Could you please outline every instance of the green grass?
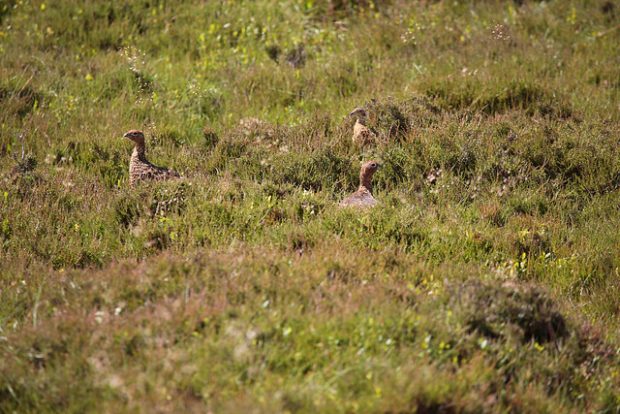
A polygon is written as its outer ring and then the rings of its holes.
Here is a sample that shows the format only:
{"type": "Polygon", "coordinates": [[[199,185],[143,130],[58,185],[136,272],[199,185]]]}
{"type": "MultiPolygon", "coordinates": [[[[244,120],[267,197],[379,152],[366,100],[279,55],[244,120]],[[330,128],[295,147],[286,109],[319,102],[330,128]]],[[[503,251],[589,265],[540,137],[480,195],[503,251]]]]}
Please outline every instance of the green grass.
{"type": "Polygon", "coordinates": [[[483,412],[620,412],[620,5],[604,0],[498,1],[310,0],[93,2],[4,0],[0,4],[0,412],[378,412],[382,413],[483,412]],[[183,180],[128,187],[130,144],[121,134],[134,127],[145,130],[150,160],[182,172],[183,180]],[[378,158],[384,167],[375,176],[375,194],[383,207],[364,212],[339,210],[336,203],[356,188],[360,161],[378,158]],[[352,124],[345,114],[364,104],[383,144],[363,151],[351,144],[352,124]]]}

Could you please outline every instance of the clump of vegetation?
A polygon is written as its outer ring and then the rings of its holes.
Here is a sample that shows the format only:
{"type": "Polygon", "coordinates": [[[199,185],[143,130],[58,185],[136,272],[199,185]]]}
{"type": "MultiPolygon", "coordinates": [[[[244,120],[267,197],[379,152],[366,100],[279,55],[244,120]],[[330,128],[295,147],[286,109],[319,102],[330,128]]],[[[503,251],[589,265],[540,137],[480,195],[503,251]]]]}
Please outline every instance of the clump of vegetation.
{"type": "Polygon", "coordinates": [[[427,96],[434,99],[441,108],[453,111],[466,111],[493,115],[517,109],[523,111],[527,114],[545,116],[552,115],[558,118],[563,119],[573,115],[572,109],[565,103],[566,99],[554,91],[549,91],[538,85],[512,81],[504,85],[486,85],[477,79],[473,80],[466,79],[457,82],[449,81],[443,81],[429,85],[425,92],[427,96]]]}
{"type": "Polygon", "coordinates": [[[268,0],[233,2],[90,2],[58,1],[0,1],[0,412],[560,412],[617,412],[620,408],[619,309],[620,131],[617,10],[610,1],[460,1],[350,0],[282,1],[277,8],[268,0]],[[128,187],[128,165],[132,147],[121,134],[135,128],[145,131],[149,161],[181,171],[182,179],[128,187]],[[338,209],[339,200],[357,189],[361,162],[373,159],[381,163],[372,190],[381,207],[362,212],[338,209]],[[360,149],[353,144],[350,111],[358,106],[368,110],[368,126],[378,134],[377,146],[360,149]]]}
{"type": "Polygon", "coordinates": [[[487,338],[493,339],[504,338],[514,336],[517,341],[524,342],[535,341],[540,344],[560,341],[569,334],[565,319],[550,299],[542,292],[535,288],[506,282],[498,286],[494,286],[477,282],[462,285],[453,292],[457,307],[462,307],[466,320],[467,328],[487,338]]]}
{"type": "Polygon", "coordinates": [[[367,106],[369,112],[372,116],[370,124],[375,130],[380,131],[380,136],[386,140],[403,139],[409,131],[410,127],[408,118],[404,115],[399,106],[392,102],[382,103],[376,100],[372,100],[367,106]]]}

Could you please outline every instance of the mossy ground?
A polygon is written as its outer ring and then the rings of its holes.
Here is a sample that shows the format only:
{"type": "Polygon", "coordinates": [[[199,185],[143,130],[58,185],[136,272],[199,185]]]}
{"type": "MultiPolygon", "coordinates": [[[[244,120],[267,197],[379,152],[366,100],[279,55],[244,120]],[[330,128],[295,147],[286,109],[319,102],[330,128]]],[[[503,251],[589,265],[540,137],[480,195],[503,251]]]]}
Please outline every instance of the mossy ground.
{"type": "Polygon", "coordinates": [[[620,4],[604,0],[438,1],[173,1],[153,0],[106,2],[0,0],[0,412],[522,412],[620,412],[620,50],[620,4]],[[121,134],[131,128],[145,129],[151,161],[180,170],[184,180],[128,188],[127,168],[131,145],[121,134]],[[360,161],[380,159],[375,192],[383,207],[366,212],[338,210],[337,201],[355,189],[360,161]],[[378,147],[361,151],[352,145],[349,111],[364,104],[369,109],[371,125],[382,139],[378,147]]]}

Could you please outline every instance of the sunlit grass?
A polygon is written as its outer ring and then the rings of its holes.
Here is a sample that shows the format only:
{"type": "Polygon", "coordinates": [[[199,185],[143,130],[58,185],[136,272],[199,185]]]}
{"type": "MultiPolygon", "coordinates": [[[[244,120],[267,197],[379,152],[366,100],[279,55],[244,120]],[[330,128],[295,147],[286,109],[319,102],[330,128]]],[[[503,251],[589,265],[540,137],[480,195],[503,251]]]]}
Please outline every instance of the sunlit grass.
{"type": "Polygon", "coordinates": [[[246,412],[615,412],[619,410],[620,366],[618,358],[620,151],[619,51],[618,8],[605,1],[464,1],[458,2],[354,1],[84,2],[62,1],[9,1],[0,5],[0,412],[246,412]],[[149,160],[182,172],[183,180],[128,187],[130,144],[121,134],[134,127],[146,131],[149,160]],[[364,212],[338,210],[338,202],[357,187],[360,161],[379,159],[374,192],[382,207],[364,212]],[[351,143],[352,121],[345,114],[363,105],[382,144],[362,150],[351,143]]]}

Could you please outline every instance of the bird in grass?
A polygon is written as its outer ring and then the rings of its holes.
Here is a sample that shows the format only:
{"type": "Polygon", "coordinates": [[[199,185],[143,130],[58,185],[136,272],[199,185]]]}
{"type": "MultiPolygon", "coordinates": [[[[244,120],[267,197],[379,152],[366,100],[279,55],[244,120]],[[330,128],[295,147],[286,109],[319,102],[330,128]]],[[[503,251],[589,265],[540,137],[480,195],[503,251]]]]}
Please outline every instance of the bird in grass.
{"type": "Polygon", "coordinates": [[[138,182],[154,180],[155,181],[166,180],[181,177],[176,171],[154,165],[148,161],[145,155],[145,138],[143,132],[138,130],[130,130],[122,136],[134,142],[135,146],[131,157],[129,166],[130,184],[132,186],[136,185],[138,182]]]}
{"type": "Polygon", "coordinates": [[[376,161],[368,161],[361,166],[360,175],[360,185],[356,192],[347,197],[340,202],[340,207],[348,207],[365,208],[372,207],[378,204],[378,201],[372,196],[372,177],[381,165],[376,161]]]}
{"type": "Polygon", "coordinates": [[[355,144],[360,146],[364,146],[371,145],[376,143],[377,137],[376,133],[369,129],[366,124],[368,116],[367,112],[364,108],[358,107],[353,110],[348,116],[354,117],[356,121],[353,128],[353,135],[352,139],[355,144]]]}

